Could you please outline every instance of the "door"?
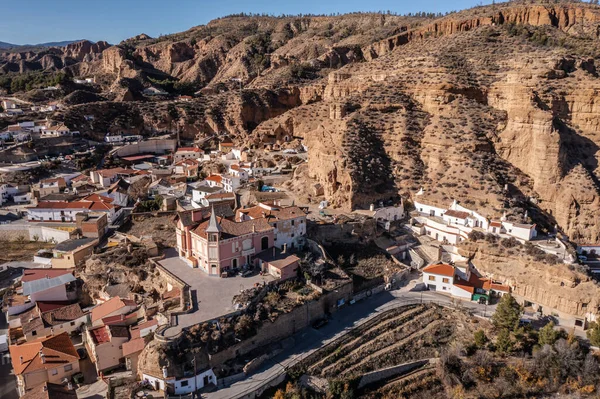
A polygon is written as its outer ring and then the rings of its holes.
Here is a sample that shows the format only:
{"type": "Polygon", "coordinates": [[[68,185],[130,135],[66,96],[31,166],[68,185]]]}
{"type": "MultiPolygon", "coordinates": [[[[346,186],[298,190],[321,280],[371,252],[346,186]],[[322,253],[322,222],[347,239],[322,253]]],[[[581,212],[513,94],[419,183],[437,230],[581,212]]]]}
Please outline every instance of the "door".
{"type": "Polygon", "coordinates": [[[268,237],[264,236],[266,237],[262,237],[261,242],[261,250],[265,250],[268,249],[269,245],[268,237]]]}
{"type": "Polygon", "coordinates": [[[432,291],[436,291],[436,285],[429,284],[428,287],[428,289],[432,291]]]}
{"type": "Polygon", "coordinates": [[[210,381],[209,380],[209,376],[205,375],[203,378],[203,386],[207,386],[208,385],[210,381]]]}
{"type": "Polygon", "coordinates": [[[235,257],[232,261],[232,266],[234,269],[238,267],[238,259],[236,258],[235,257]]]}

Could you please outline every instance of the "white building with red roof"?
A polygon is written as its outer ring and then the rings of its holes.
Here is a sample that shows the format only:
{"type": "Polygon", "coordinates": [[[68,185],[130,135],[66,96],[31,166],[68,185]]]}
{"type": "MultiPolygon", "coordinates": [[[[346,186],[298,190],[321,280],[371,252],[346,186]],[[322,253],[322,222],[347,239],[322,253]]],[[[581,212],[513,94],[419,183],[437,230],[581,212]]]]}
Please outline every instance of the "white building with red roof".
{"type": "Polygon", "coordinates": [[[476,300],[483,297],[489,300],[490,296],[500,296],[510,292],[510,287],[498,283],[494,283],[491,279],[479,276],[470,266],[459,267],[441,263],[427,266],[422,270],[423,276],[423,282],[429,290],[448,294],[454,297],[471,300],[476,300]]]}
{"type": "Polygon", "coordinates": [[[97,212],[106,213],[109,223],[113,224],[118,220],[122,213],[122,207],[115,205],[112,198],[103,196],[96,194],[92,194],[77,201],[68,202],[66,201],[39,201],[37,205],[32,207],[28,207],[28,218],[29,222],[75,222],[77,213],[84,213],[97,212]]]}
{"type": "Polygon", "coordinates": [[[429,236],[439,241],[455,245],[467,239],[470,232],[477,230],[502,236],[503,235],[516,238],[521,241],[528,241],[537,236],[536,225],[532,224],[515,223],[507,221],[505,217],[500,221],[491,221],[486,217],[475,211],[460,205],[455,199],[448,208],[441,207],[423,198],[422,190],[415,196],[414,205],[418,215],[415,220],[423,226],[418,232],[429,236]]]}
{"type": "Polygon", "coordinates": [[[185,160],[191,159],[192,160],[196,160],[203,157],[204,153],[202,149],[195,147],[179,147],[173,156],[173,161],[175,164],[180,161],[185,160]]]}

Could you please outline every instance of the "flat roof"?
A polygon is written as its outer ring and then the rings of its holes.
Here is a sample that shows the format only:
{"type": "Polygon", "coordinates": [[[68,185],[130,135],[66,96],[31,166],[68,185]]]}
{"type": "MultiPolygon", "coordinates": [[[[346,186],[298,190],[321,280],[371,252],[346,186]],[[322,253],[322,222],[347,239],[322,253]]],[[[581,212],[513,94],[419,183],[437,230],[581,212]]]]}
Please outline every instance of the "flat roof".
{"type": "Polygon", "coordinates": [[[70,252],[75,250],[80,247],[84,246],[96,240],[96,238],[82,238],[80,239],[72,239],[64,241],[60,243],[55,246],[54,250],[64,252],[70,252]]]}

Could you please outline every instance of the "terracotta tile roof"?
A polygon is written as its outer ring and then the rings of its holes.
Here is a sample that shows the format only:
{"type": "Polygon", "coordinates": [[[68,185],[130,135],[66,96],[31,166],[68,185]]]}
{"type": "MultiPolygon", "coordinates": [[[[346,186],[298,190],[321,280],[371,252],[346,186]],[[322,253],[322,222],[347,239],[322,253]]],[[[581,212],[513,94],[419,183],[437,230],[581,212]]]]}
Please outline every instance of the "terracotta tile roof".
{"type": "MultiPolygon", "coordinates": [[[[235,222],[223,218],[219,218],[218,221],[222,229],[221,233],[222,239],[225,239],[250,234],[254,232],[266,232],[274,230],[265,219],[258,219],[241,222],[235,222]]],[[[206,238],[206,229],[210,221],[206,220],[197,227],[193,232],[201,237],[206,238]]]]}
{"type": "Polygon", "coordinates": [[[28,282],[35,281],[40,279],[53,278],[68,274],[72,274],[72,269],[25,269],[24,273],[21,279],[22,282],[28,282]]]}
{"type": "Polygon", "coordinates": [[[118,174],[133,174],[136,172],[132,169],[118,168],[113,168],[111,169],[107,169],[97,170],[96,173],[103,177],[112,177],[118,174]]]}
{"type": "Polygon", "coordinates": [[[127,342],[122,345],[123,355],[124,356],[128,356],[135,353],[140,352],[144,349],[146,343],[144,338],[135,338],[127,342]]]}
{"type": "Polygon", "coordinates": [[[12,363],[15,374],[18,375],[44,369],[52,369],[58,366],[78,362],[79,357],[67,333],[65,332],[58,335],[43,338],[17,345],[11,345],[9,348],[12,363]],[[41,354],[43,354],[43,360],[41,354]]]}
{"type": "Polygon", "coordinates": [[[203,152],[202,150],[196,147],[181,147],[176,151],[177,153],[182,152],[197,152],[195,153],[203,152]]]}
{"type": "Polygon", "coordinates": [[[35,303],[37,307],[41,313],[47,312],[52,310],[71,305],[73,303],[66,301],[39,301],[35,303]]]}
{"type": "Polygon", "coordinates": [[[89,332],[91,338],[94,344],[95,345],[99,345],[105,343],[110,342],[110,337],[109,333],[108,326],[103,326],[92,329],[90,329],[89,332]]]}
{"type": "Polygon", "coordinates": [[[92,323],[100,320],[112,313],[127,306],[135,306],[135,302],[126,299],[122,300],[120,297],[116,296],[101,304],[92,309],[91,316],[92,323]]]}
{"type": "Polygon", "coordinates": [[[135,322],[138,317],[135,311],[128,314],[124,314],[106,317],[101,319],[104,325],[116,325],[131,324],[135,322]]]}
{"type": "Polygon", "coordinates": [[[510,292],[510,287],[508,286],[495,283],[491,283],[490,288],[496,291],[506,292],[510,292]]]}
{"type": "Polygon", "coordinates": [[[24,335],[26,335],[34,331],[42,332],[40,331],[44,328],[44,324],[43,320],[39,317],[35,317],[34,319],[28,320],[22,324],[22,331],[24,335]]]}
{"type": "Polygon", "coordinates": [[[453,217],[461,219],[466,219],[466,218],[471,215],[467,212],[454,210],[448,210],[443,214],[446,216],[453,217]]]}
{"type": "Polygon", "coordinates": [[[49,327],[73,321],[80,318],[84,316],[84,314],[79,304],[75,303],[70,305],[58,308],[45,312],[41,313],[41,318],[43,321],[45,326],[49,327]]]}
{"type": "Polygon", "coordinates": [[[491,227],[500,227],[501,229],[502,225],[501,222],[497,221],[492,221],[490,224],[491,227]]]}
{"type": "Polygon", "coordinates": [[[90,177],[84,174],[80,174],[80,175],[72,179],[71,178],[71,182],[88,181],[90,180],[90,177]]]}
{"type": "Polygon", "coordinates": [[[192,159],[185,159],[187,160],[182,160],[176,163],[175,165],[180,166],[185,166],[192,167],[196,166],[197,167],[199,163],[196,161],[192,159]]]}
{"type": "Polygon", "coordinates": [[[260,206],[255,206],[250,208],[238,210],[238,213],[242,213],[248,216],[253,219],[263,218],[267,218],[270,222],[277,220],[277,221],[288,220],[298,218],[307,215],[304,211],[298,207],[294,206],[286,207],[275,207],[269,210],[260,206]]]}
{"type": "Polygon", "coordinates": [[[453,285],[463,290],[471,293],[472,295],[475,291],[475,288],[462,282],[460,283],[454,282],[453,285]]]}
{"type": "Polygon", "coordinates": [[[234,200],[235,198],[235,194],[233,193],[213,193],[215,194],[210,194],[205,197],[208,200],[216,200],[227,199],[234,200]]]}
{"type": "Polygon", "coordinates": [[[37,386],[25,392],[21,399],[77,399],[77,395],[75,389],[68,389],[68,387],[63,385],[46,382],[46,383],[37,386]]]}
{"type": "Polygon", "coordinates": [[[450,277],[454,277],[454,267],[450,265],[446,264],[436,264],[425,267],[423,270],[424,273],[427,273],[439,275],[450,277]]]}
{"type": "Polygon", "coordinates": [[[208,180],[213,181],[219,183],[223,182],[222,181],[222,177],[219,175],[210,175],[204,180],[208,180]]]}
{"type": "Polygon", "coordinates": [[[158,321],[155,319],[153,319],[140,324],[136,326],[132,326],[130,331],[131,335],[132,338],[136,338],[140,337],[140,330],[150,328],[154,326],[158,326],[158,321]]]}
{"type": "Polygon", "coordinates": [[[49,179],[41,180],[40,184],[49,184],[58,183],[58,186],[66,186],[66,182],[64,178],[60,177],[61,178],[53,178],[49,179]]]}
{"type": "Polygon", "coordinates": [[[102,202],[108,203],[112,203],[114,200],[110,197],[104,196],[94,193],[83,198],[82,201],[102,202]]]}

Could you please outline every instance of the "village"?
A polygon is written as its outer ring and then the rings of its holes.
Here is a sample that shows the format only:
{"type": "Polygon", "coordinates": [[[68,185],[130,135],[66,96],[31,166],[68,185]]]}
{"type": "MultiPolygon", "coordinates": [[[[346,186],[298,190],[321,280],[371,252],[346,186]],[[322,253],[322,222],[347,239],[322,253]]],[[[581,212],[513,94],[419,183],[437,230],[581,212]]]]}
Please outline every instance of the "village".
{"type": "MultiPolygon", "coordinates": [[[[298,166],[307,163],[305,146],[290,147],[285,139],[260,149],[239,148],[225,135],[200,143],[181,144],[176,138],[145,139],[138,135],[107,132],[104,141],[103,165],[80,173],[73,157],[55,157],[56,166],[31,185],[18,181],[1,183],[0,237],[4,242],[31,243],[38,251],[0,265],[8,285],[3,288],[3,328],[0,345],[11,361],[0,370],[0,383],[12,386],[19,397],[32,398],[38,390],[53,390],[82,399],[109,392],[112,398],[133,390],[156,396],[197,394],[206,397],[242,380],[286,347],[282,343],[304,329],[320,329],[337,312],[371,301],[379,293],[390,293],[396,298],[426,301],[460,304],[488,318],[500,297],[511,293],[526,309],[524,321],[530,322],[551,314],[559,326],[585,337],[584,331],[596,318],[596,313],[553,309],[522,292],[515,282],[482,273],[462,247],[463,243],[501,240],[506,246],[534,248],[533,253],[557,263],[594,265],[598,248],[586,245],[574,250],[556,234],[539,232],[526,216],[489,218],[454,198],[446,204],[431,200],[423,189],[397,201],[382,201],[348,213],[331,207],[321,192],[309,203],[302,203],[285,185],[298,166]],[[202,350],[176,352],[183,342],[202,350]]],[[[79,133],[47,119],[11,125],[0,137],[13,142],[75,136],[79,133]]],[[[48,163],[25,158],[22,163],[34,169],[46,169],[48,163]]],[[[93,157],[97,150],[88,148],[77,157],[93,157]]],[[[18,161],[2,170],[10,177],[18,161]]]]}

